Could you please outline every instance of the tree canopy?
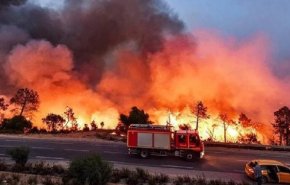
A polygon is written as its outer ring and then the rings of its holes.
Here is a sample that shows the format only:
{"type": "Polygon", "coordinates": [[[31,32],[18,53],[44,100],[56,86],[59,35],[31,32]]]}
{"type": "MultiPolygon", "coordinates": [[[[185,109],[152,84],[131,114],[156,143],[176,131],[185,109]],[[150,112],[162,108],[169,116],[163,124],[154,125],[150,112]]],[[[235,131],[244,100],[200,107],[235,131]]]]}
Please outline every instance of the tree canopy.
{"type": "Polygon", "coordinates": [[[149,124],[153,123],[153,122],[149,120],[149,114],[145,113],[145,111],[134,106],[134,107],[131,108],[131,111],[130,111],[128,116],[124,114],[120,114],[119,120],[125,125],[128,126],[131,124],[149,124]]]}
{"type": "Polygon", "coordinates": [[[16,93],[11,99],[10,102],[11,104],[15,104],[17,106],[16,110],[19,111],[19,116],[22,116],[25,112],[30,113],[34,112],[32,111],[37,111],[40,103],[39,98],[39,96],[37,92],[31,89],[25,88],[23,89],[19,89],[16,93]]]}
{"type": "Polygon", "coordinates": [[[290,144],[289,137],[290,139],[290,111],[288,107],[286,106],[285,106],[274,112],[275,119],[275,123],[272,124],[275,130],[275,132],[279,134],[279,140],[281,146],[282,144],[282,142],[285,141],[285,144],[288,145],[290,144]]]}
{"type": "Polygon", "coordinates": [[[42,120],[47,126],[49,130],[54,132],[55,131],[61,129],[63,129],[65,121],[65,120],[62,116],[55,114],[51,113],[49,114],[44,118],[42,120]]]}
{"type": "Polygon", "coordinates": [[[207,113],[207,108],[200,100],[199,103],[198,101],[194,107],[193,106],[192,112],[196,117],[196,130],[198,130],[199,122],[200,119],[208,119],[209,117],[209,115],[207,113]]]}
{"type": "Polygon", "coordinates": [[[32,123],[23,116],[14,116],[13,118],[9,119],[4,119],[1,126],[1,129],[8,130],[19,131],[23,132],[25,128],[31,129],[30,128],[32,127],[32,123]]]}
{"type": "Polygon", "coordinates": [[[5,100],[2,96],[0,99],[0,110],[4,111],[8,108],[8,104],[5,103],[5,100]]]}

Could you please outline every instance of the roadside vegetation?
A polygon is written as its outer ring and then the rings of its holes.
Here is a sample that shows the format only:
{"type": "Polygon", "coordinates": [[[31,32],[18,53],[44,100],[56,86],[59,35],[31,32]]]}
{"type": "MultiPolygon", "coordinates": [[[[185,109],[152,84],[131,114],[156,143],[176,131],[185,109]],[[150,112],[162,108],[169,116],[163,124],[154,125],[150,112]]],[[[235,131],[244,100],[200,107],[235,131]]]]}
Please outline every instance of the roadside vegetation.
{"type": "Polygon", "coordinates": [[[238,182],[230,181],[228,182],[220,180],[206,180],[206,176],[200,177],[193,177],[185,176],[171,177],[165,174],[160,173],[156,174],[151,174],[147,171],[141,168],[137,168],[133,170],[126,168],[122,168],[118,169],[113,167],[110,163],[104,160],[98,154],[92,154],[87,156],[83,156],[72,161],[70,163],[68,168],[58,165],[51,165],[40,161],[32,163],[27,162],[29,157],[30,150],[26,147],[16,147],[18,148],[13,148],[7,151],[7,153],[15,163],[12,166],[0,160],[0,184],[11,185],[67,185],[102,185],[111,184],[134,185],[210,185],[250,185],[246,182],[238,182]]]}

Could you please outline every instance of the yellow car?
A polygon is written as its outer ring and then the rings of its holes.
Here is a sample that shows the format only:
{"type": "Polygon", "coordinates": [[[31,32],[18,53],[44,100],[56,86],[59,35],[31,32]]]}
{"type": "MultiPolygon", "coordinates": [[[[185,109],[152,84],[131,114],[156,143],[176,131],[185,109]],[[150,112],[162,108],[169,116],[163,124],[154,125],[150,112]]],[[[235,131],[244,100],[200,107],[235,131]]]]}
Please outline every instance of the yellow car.
{"type": "Polygon", "coordinates": [[[272,160],[252,160],[245,165],[245,172],[247,176],[254,180],[255,179],[254,175],[254,171],[253,166],[254,168],[254,163],[256,162],[261,166],[263,178],[262,176],[262,182],[265,183],[269,182],[282,183],[290,183],[290,168],[284,164],[278,161],[272,160]]]}

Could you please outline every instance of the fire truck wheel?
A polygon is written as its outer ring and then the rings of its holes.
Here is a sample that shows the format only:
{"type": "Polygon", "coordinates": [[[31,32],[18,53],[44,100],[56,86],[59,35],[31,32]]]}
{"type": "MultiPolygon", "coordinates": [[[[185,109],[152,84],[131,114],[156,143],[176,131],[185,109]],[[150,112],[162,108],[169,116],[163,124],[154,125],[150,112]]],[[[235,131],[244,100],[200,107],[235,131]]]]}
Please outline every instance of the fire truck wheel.
{"type": "Polygon", "coordinates": [[[186,160],[190,160],[188,161],[193,160],[193,154],[191,153],[187,153],[186,156],[186,160]]]}
{"type": "Polygon", "coordinates": [[[140,155],[142,158],[148,158],[149,157],[149,153],[148,150],[141,150],[140,155]]]}

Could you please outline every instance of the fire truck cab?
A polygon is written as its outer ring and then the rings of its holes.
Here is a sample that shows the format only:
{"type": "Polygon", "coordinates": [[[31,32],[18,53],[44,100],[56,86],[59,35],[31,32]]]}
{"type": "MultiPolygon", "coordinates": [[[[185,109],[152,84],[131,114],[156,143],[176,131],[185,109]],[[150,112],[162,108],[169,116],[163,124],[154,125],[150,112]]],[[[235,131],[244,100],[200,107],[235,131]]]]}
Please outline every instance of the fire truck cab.
{"type": "Polygon", "coordinates": [[[203,158],[204,154],[204,145],[199,136],[198,132],[194,130],[182,130],[174,131],[172,126],[161,125],[141,124],[132,124],[129,128],[127,134],[127,145],[129,154],[135,154],[139,155],[143,158],[147,158],[151,155],[162,156],[176,156],[187,160],[191,160],[199,158],[203,158]]]}

